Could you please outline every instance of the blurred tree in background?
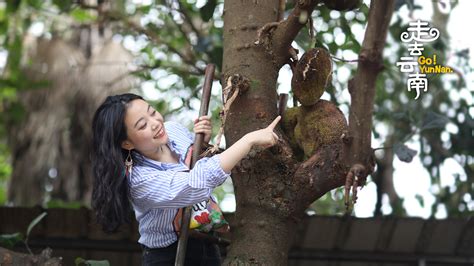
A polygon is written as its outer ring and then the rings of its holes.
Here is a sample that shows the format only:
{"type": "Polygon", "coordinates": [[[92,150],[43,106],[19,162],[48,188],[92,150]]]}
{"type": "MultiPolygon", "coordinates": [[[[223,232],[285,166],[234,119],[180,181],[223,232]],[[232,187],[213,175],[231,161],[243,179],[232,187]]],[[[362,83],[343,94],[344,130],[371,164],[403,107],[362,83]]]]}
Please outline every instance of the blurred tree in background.
{"type": "Polygon", "coordinates": [[[89,156],[91,135],[90,124],[91,117],[97,105],[109,94],[131,90],[132,81],[127,76],[133,60],[132,55],[119,44],[109,39],[112,33],[106,25],[97,24],[97,13],[75,8],[73,2],[59,1],[10,1],[4,3],[1,23],[3,48],[7,56],[2,79],[2,135],[3,143],[7,143],[10,151],[11,175],[8,193],[8,201],[15,205],[26,205],[43,204],[54,200],[88,203],[91,191],[91,173],[89,156]],[[35,27],[43,29],[35,35],[35,27]]]}

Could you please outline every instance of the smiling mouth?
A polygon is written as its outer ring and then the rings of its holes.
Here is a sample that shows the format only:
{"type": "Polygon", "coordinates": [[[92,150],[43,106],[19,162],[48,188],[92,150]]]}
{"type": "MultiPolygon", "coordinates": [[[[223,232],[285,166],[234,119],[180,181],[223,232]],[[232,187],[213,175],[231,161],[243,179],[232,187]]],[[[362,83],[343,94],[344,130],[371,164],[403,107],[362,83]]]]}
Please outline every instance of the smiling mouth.
{"type": "Polygon", "coordinates": [[[155,134],[154,138],[160,138],[164,136],[165,130],[164,132],[164,127],[163,127],[155,134]]]}

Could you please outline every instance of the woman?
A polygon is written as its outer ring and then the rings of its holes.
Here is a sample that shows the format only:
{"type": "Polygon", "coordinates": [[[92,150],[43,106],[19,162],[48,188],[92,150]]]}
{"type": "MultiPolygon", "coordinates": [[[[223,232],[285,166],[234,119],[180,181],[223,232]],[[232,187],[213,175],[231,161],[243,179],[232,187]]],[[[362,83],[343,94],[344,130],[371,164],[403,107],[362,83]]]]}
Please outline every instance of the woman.
{"type": "MultiPolygon", "coordinates": [[[[200,203],[209,199],[213,188],[223,183],[229,176],[232,169],[250,150],[254,146],[270,147],[277,142],[278,136],[272,131],[281,118],[277,117],[267,128],[248,133],[222,153],[197,161],[193,169],[189,170],[186,156],[193,141],[193,134],[180,124],[170,121],[165,122],[161,114],[139,96],[132,94],[123,94],[108,97],[95,113],[93,120],[93,165],[94,183],[92,199],[92,206],[96,212],[98,223],[102,225],[105,231],[114,232],[122,223],[129,222],[129,211],[133,208],[139,227],[140,237],[139,242],[143,248],[143,265],[173,265],[176,254],[178,235],[175,221],[180,208],[200,203]]],[[[189,265],[220,265],[220,256],[216,246],[197,239],[189,239],[185,263],[189,265]]],[[[211,135],[211,123],[209,117],[203,116],[195,121],[194,132],[204,134],[204,141],[209,142],[211,135]]]]}

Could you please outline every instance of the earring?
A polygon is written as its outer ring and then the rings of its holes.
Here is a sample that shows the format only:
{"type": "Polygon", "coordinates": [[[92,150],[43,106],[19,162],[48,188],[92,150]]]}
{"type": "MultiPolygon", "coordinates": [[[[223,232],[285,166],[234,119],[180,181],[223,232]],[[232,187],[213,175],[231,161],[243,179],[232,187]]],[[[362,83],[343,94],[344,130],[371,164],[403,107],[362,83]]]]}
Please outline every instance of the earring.
{"type": "Polygon", "coordinates": [[[127,176],[131,177],[132,173],[133,162],[131,154],[131,150],[130,149],[127,157],[125,161],[126,172],[127,176]]]}

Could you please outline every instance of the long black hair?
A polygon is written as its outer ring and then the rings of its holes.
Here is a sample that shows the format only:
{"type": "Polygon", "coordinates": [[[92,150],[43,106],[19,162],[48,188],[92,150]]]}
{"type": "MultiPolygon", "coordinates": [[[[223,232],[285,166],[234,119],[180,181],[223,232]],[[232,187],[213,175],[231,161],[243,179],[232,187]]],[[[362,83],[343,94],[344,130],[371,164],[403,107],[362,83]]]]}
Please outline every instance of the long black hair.
{"type": "Polygon", "coordinates": [[[97,221],[107,233],[116,231],[121,224],[130,222],[131,212],[132,208],[129,199],[129,189],[124,162],[129,152],[121,147],[123,141],[127,139],[126,125],[124,121],[128,103],[136,99],[143,99],[139,96],[134,94],[127,93],[108,97],[99,107],[94,114],[92,126],[93,136],[92,167],[94,179],[93,183],[92,202],[92,207],[95,211],[97,221]]]}

